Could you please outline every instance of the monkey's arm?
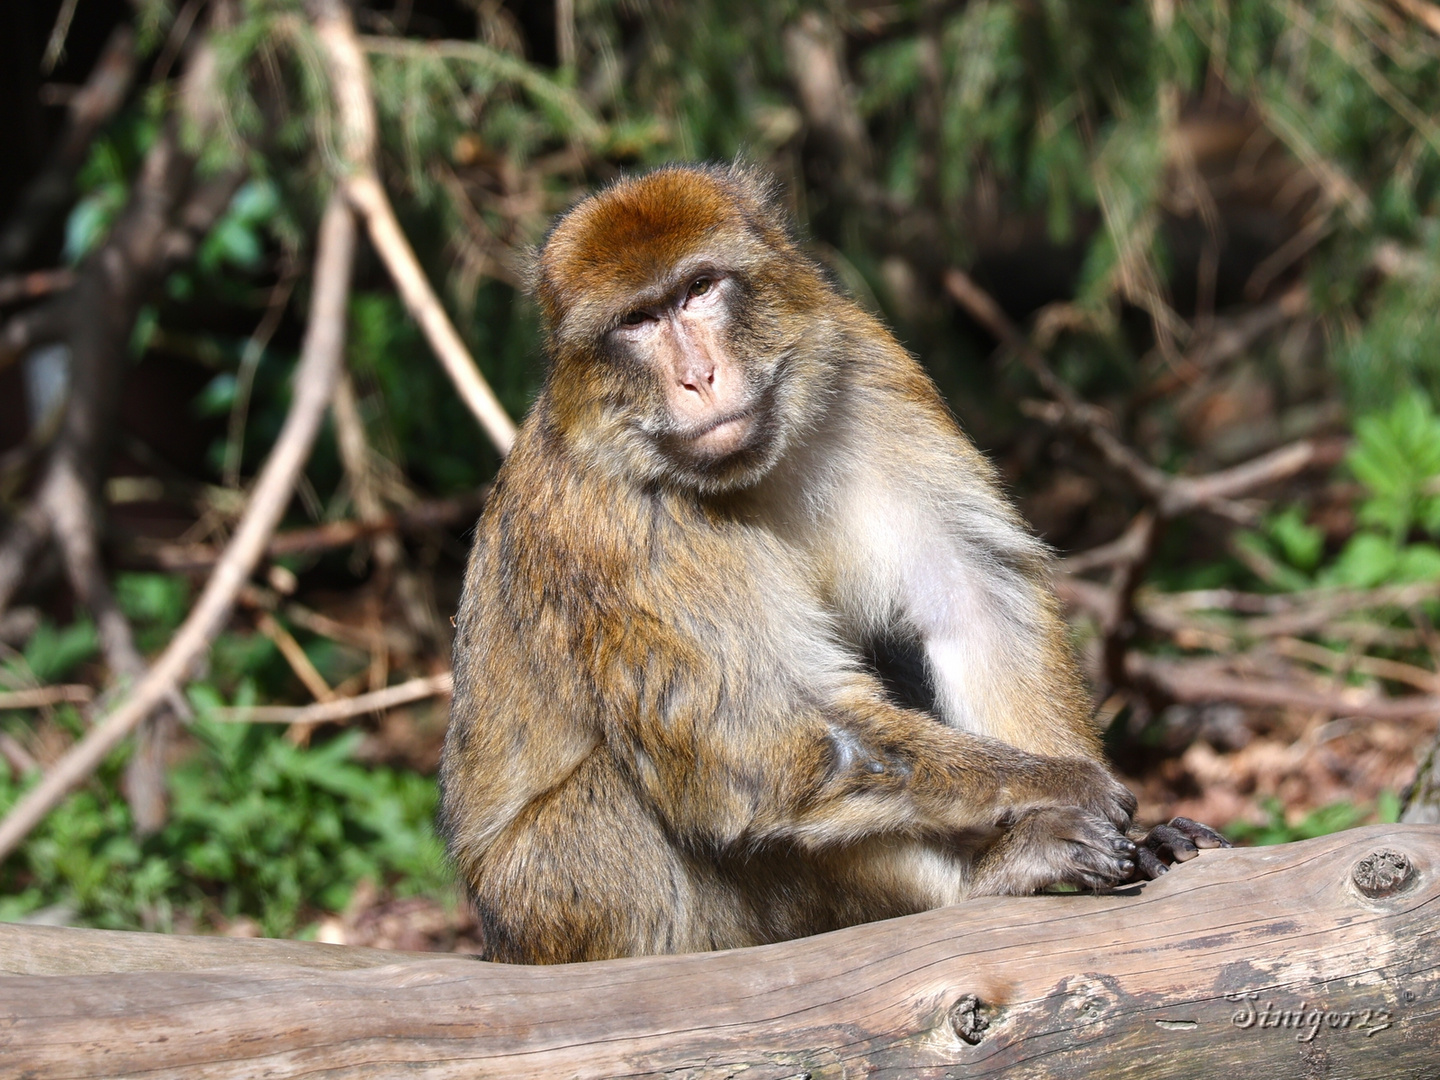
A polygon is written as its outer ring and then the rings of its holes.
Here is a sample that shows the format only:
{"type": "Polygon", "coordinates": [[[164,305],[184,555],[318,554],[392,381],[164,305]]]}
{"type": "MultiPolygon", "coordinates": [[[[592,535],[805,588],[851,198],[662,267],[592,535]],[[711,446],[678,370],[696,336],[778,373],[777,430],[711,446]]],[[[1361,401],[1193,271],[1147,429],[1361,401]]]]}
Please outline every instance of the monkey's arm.
{"type": "MultiPolygon", "coordinates": [[[[682,768],[684,776],[658,788],[657,807],[673,828],[724,844],[782,840],[817,849],[876,836],[986,838],[1022,822],[1035,810],[1066,807],[1065,829],[1081,835],[1097,874],[1118,881],[1131,871],[1135,846],[1123,835],[1136,801],[1097,761],[1081,758],[1051,758],[1023,751],[994,739],[946,727],[927,715],[893,705],[866,679],[857,678],[818,710],[795,707],[783,728],[760,722],[747,724],[743,744],[711,743],[715,754],[707,759],[667,752],[666,746],[651,746],[648,757],[653,766],[682,768]],[[761,784],[753,768],[757,760],[766,762],[761,784]],[[679,783],[688,796],[669,798],[679,783]]],[[[1052,854],[1051,864],[1066,864],[1051,881],[1068,877],[1068,858],[1052,854]]]]}

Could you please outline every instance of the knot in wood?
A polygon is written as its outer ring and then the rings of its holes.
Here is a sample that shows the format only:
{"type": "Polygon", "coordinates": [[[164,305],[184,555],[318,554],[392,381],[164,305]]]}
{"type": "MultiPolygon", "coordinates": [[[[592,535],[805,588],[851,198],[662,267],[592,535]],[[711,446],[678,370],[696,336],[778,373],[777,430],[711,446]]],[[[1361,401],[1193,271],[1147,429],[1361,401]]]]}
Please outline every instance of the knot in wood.
{"type": "Polygon", "coordinates": [[[949,1021],[956,1035],[969,1045],[977,1045],[981,1040],[983,1031],[989,1026],[989,1021],[980,1014],[980,1003],[976,995],[970,994],[958,1000],[952,1007],[949,1013],[949,1021]]]}
{"type": "Polygon", "coordinates": [[[1414,866],[1405,854],[1389,849],[1382,849],[1374,852],[1357,862],[1352,873],[1353,880],[1362,893],[1369,897],[1380,898],[1391,896],[1403,889],[1414,877],[1414,866]]]}

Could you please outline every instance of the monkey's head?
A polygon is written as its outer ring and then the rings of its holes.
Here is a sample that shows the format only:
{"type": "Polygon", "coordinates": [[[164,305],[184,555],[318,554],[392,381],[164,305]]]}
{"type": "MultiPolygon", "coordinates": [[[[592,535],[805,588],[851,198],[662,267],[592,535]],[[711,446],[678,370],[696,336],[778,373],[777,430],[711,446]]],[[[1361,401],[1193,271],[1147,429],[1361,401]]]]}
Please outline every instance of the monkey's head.
{"type": "Polygon", "coordinates": [[[819,315],[837,299],[817,269],[796,247],[768,184],[744,167],[669,167],[618,182],[581,202],[558,222],[540,252],[534,281],[553,363],[547,385],[549,414],[573,447],[599,465],[620,469],[639,482],[668,482],[710,494],[740,488],[760,479],[821,411],[812,388],[826,384],[806,369],[822,362],[814,334],[819,315]]]}

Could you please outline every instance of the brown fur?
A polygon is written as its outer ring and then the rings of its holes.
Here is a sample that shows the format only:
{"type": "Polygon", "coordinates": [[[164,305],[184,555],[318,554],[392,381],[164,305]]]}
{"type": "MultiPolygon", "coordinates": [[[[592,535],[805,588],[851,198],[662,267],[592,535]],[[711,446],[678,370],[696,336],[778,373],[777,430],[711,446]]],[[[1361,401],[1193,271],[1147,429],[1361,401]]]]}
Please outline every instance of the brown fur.
{"type": "Polygon", "coordinates": [[[1135,851],[1123,835],[1134,799],[1107,774],[1048,580],[1048,561],[918,365],[878,323],[837,292],[794,244],[766,186],[743,168],[671,168],[621,182],[580,204],[558,223],[539,256],[535,282],[553,366],[479,523],[457,623],[455,699],[442,767],[443,813],[452,856],[476,903],[493,960],[551,962],[752,945],[924,909],[974,894],[1030,891],[1057,881],[1103,886],[1130,875],[1135,851]],[[695,454],[673,402],[692,407],[696,365],[717,382],[698,410],[740,401],[748,410],[738,451],[695,454]],[[907,707],[864,656],[880,640],[913,657],[908,689],[933,699],[930,710],[907,707]],[[709,315],[682,322],[703,291],[709,315]]]}

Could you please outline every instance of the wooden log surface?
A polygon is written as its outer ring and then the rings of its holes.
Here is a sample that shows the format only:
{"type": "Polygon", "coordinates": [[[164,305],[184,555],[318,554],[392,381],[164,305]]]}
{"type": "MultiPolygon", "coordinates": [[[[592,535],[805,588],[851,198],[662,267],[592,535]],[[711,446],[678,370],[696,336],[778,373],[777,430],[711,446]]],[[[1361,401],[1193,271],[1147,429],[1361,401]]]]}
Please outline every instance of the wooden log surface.
{"type": "Polygon", "coordinates": [[[34,1077],[597,1077],[628,1076],[784,1078],[890,1077],[1225,1077],[1437,1080],[1440,1071],[1440,826],[1372,826],[1281,847],[1210,851],[1155,882],[1111,894],[994,898],[796,941],[740,951],[550,967],[499,966],[475,960],[289,942],[197,938],[0,925],[0,1075],[34,1077]]]}

